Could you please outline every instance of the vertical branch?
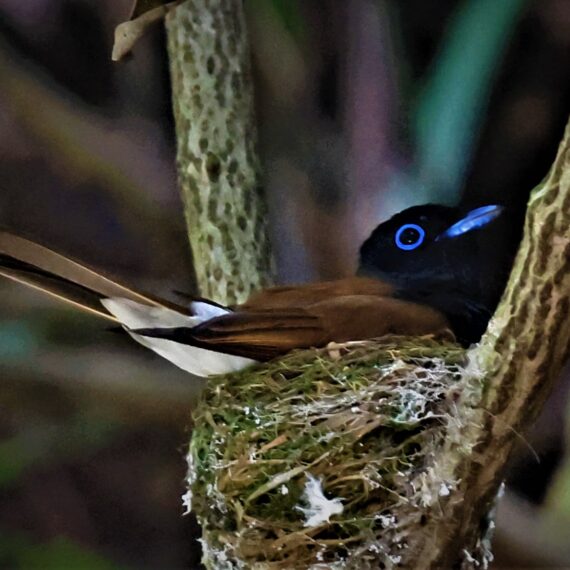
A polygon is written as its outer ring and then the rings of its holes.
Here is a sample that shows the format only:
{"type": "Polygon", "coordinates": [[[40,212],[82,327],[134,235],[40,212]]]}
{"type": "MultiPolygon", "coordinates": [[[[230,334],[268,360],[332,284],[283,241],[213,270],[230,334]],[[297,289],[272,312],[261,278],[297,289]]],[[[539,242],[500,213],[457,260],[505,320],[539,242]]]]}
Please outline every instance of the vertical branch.
{"type": "Polygon", "coordinates": [[[251,72],[243,9],[241,0],[188,0],[168,13],[166,20],[177,140],[177,158],[179,179],[198,286],[201,294],[225,304],[243,301],[255,290],[268,285],[271,279],[271,257],[266,228],[266,209],[259,183],[251,72]]]}
{"type": "MultiPolygon", "coordinates": [[[[486,381],[480,401],[474,403],[472,412],[466,404],[461,410],[461,415],[479,415],[478,428],[464,432],[462,446],[472,449],[472,453],[462,457],[458,454],[455,470],[462,479],[460,491],[447,505],[448,516],[444,523],[429,529],[423,540],[419,568],[435,568],[450,567],[461,558],[464,549],[473,550],[481,540],[481,521],[492,502],[502,479],[507,460],[519,433],[529,427],[537,416],[570,352],[570,120],[552,168],[544,181],[531,195],[527,210],[524,233],[504,296],[480,344],[470,351],[470,357],[485,373],[486,381]]],[[[474,567],[466,559],[462,568],[474,567]]]]}

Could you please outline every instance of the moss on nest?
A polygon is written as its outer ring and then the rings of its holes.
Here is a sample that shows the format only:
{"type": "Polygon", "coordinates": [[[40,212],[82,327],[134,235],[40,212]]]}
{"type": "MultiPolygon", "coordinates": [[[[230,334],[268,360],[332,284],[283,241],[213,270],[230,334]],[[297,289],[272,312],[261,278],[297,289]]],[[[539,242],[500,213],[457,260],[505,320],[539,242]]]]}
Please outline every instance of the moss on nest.
{"type": "Polygon", "coordinates": [[[407,546],[402,538],[408,525],[421,523],[439,514],[438,502],[446,499],[457,483],[443,465],[436,466],[434,450],[453,441],[460,447],[460,424],[454,414],[456,402],[465,391],[466,352],[459,345],[430,339],[391,338],[380,343],[367,341],[292,353],[271,363],[210,381],[194,415],[195,425],[189,454],[188,499],[203,528],[204,561],[209,568],[330,568],[375,567],[382,561],[385,568],[397,567],[407,546]],[[310,480],[322,488],[325,505],[343,503],[327,521],[326,509],[310,523],[307,512],[319,508],[307,494],[310,480]]]}

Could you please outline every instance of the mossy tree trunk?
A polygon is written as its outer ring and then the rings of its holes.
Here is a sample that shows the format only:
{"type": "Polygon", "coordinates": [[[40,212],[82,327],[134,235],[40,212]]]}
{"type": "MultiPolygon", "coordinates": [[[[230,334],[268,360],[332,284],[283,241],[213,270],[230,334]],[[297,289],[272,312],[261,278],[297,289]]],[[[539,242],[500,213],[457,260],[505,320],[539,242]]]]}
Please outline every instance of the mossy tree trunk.
{"type": "Polygon", "coordinates": [[[266,209],[260,186],[250,60],[242,0],[188,0],[169,12],[166,21],[176,127],[178,172],[197,281],[200,294],[223,304],[229,304],[243,301],[254,291],[271,283],[272,266],[267,231],[266,209]]]}

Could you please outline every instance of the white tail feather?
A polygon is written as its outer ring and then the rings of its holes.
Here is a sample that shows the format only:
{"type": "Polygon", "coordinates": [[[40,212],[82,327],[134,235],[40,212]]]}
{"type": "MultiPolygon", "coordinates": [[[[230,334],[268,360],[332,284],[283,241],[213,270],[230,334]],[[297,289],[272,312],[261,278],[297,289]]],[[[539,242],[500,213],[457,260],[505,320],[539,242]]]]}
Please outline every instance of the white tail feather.
{"type": "Polygon", "coordinates": [[[122,324],[130,329],[153,328],[193,327],[206,320],[200,317],[189,316],[163,306],[152,306],[143,304],[124,298],[115,297],[100,300],[103,306],[117,318],[122,324]]]}
{"type": "Polygon", "coordinates": [[[132,338],[182,369],[197,376],[204,377],[238,371],[256,362],[252,359],[236,356],[195,347],[170,340],[143,336],[133,333],[131,329],[152,328],[167,328],[186,327],[191,328],[214,317],[225,314],[229,311],[205,302],[192,302],[193,316],[186,315],[165,307],[140,304],[131,300],[122,298],[109,298],[101,301],[105,308],[119,320],[132,338]]]}
{"type": "Polygon", "coordinates": [[[216,305],[211,304],[203,301],[193,301],[190,306],[192,313],[194,316],[203,318],[204,320],[208,320],[216,317],[221,316],[230,312],[229,310],[216,305]]]}

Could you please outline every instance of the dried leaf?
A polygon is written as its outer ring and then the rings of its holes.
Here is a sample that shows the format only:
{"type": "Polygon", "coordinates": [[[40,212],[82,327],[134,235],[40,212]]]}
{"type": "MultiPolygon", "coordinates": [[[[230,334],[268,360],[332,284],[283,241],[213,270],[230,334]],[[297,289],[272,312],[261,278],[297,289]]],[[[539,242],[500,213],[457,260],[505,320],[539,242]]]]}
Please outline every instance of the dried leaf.
{"type": "Polygon", "coordinates": [[[166,2],[158,0],[139,0],[134,4],[131,19],[118,25],[115,30],[115,35],[112,56],[112,61],[119,61],[129,54],[135,44],[147,31],[154,24],[162,20],[168,11],[180,3],[180,0],[172,2],[166,2]]]}

